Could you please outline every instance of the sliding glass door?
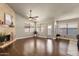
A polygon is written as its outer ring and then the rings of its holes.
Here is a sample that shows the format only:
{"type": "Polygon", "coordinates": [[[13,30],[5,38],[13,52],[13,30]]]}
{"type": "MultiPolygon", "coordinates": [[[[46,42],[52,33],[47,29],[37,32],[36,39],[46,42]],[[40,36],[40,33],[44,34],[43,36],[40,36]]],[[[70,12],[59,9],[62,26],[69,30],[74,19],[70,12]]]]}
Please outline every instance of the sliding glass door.
{"type": "Polygon", "coordinates": [[[66,23],[68,22],[64,23],[61,23],[61,22],[56,25],[58,25],[57,32],[59,34],[62,36],[64,36],[72,38],[76,38],[76,36],[78,33],[78,23],[76,22],[72,22],[66,23]]]}

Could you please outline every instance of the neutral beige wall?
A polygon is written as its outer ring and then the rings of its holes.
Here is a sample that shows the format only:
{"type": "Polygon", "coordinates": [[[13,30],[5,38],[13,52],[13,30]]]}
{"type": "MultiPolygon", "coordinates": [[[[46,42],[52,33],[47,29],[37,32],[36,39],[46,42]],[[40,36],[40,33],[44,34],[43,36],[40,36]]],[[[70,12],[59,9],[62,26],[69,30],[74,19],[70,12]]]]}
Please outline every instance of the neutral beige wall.
{"type": "Polygon", "coordinates": [[[25,32],[24,29],[24,24],[26,20],[27,22],[27,19],[26,19],[20,15],[16,13],[16,19],[15,24],[16,22],[16,29],[15,27],[16,33],[16,37],[17,39],[22,38],[26,38],[32,36],[32,33],[28,32],[30,33],[25,32]]]}
{"type": "MultiPolygon", "coordinates": [[[[16,24],[16,36],[17,40],[19,38],[24,38],[33,36],[33,33],[31,32],[25,32],[24,29],[24,24],[25,20],[28,24],[29,21],[20,15],[18,14],[16,14],[16,22],[15,20],[16,24]]],[[[44,26],[43,27],[45,30],[43,32],[39,32],[39,36],[44,37],[49,37],[47,35],[48,33],[47,28],[48,26],[47,25],[52,25],[52,29],[51,33],[52,33],[51,37],[53,37],[54,31],[54,19],[53,21],[51,20],[52,21],[48,20],[44,20],[46,21],[42,21],[41,23],[46,25],[44,26]]]]}

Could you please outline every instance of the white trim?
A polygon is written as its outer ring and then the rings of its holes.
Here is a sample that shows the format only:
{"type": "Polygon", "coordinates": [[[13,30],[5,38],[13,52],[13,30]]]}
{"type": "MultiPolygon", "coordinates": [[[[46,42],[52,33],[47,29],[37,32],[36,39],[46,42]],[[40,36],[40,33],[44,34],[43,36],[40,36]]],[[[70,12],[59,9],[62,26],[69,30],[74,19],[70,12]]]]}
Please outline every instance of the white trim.
{"type": "Polygon", "coordinates": [[[16,38],[16,40],[26,38],[33,37],[31,36],[27,37],[22,37],[16,38]]]}

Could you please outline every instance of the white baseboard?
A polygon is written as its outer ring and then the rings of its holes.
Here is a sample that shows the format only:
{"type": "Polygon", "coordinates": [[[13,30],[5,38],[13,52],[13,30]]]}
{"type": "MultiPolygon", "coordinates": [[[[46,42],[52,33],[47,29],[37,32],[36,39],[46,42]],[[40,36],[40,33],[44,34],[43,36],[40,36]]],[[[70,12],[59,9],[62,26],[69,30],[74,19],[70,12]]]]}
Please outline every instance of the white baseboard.
{"type": "Polygon", "coordinates": [[[16,38],[16,40],[21,39],[32,37],[33,36],[28,36],[30,37],[22,37],[16,38]]]}

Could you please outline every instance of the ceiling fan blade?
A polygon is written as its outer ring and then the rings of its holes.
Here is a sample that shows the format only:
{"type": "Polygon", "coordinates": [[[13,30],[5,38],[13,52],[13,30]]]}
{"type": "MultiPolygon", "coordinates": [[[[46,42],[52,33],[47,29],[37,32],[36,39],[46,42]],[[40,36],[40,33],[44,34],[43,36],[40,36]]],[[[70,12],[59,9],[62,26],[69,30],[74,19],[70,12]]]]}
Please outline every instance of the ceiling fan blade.
{"type": "Polygon", "coordinates": [[[27,15],[27,19],[32,20],[36,20],[38,19],[35,19],[39,17],[37,16],[32,17],[32,13],[31,15],[32,11],[31,9],[29,13],[30,13],[30,14],[29,18],[27,15]]]}
{"type": "Polygon", "coordinates": [[[40,16],[36,16],[33,18],[38,18],[40,16]]]}
{"type": "Polygon", "coordinates": [[[38,16],[33,16],[35,17],[31,17],[34,18],[38,18],[38,16]]]}

